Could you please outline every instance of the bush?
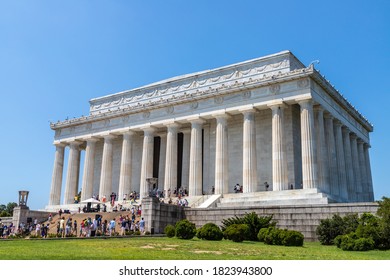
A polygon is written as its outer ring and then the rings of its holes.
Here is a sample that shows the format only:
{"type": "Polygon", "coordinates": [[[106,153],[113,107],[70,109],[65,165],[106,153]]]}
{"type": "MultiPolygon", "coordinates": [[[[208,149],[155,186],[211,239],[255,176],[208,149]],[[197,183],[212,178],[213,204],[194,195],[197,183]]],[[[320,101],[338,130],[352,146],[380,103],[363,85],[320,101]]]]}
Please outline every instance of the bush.
{"type": "Polygon", "coordinates": [[[181,239],[192,239],[196,234],[196,229],[195,224],[190,222],[186,219],[185,219],[176,223],[175,229],[176,237],[180,238],[181,239]]]}
{"type": "Polygon", "coordinates": [[[303,234],[297,231],[292,230],[288,230],[288,231],[284,233],[284,238],[282,242],[283,245],[286,246],[303,246],[304,238],[303,234]]]}
{"type": "Polygon", "coordinates": [[[233,224],[229,226],[228,226],[223,233],[225,239],[231,240],[234,242],[242,242],[245,238],[245,236],[247,236],[249,229],[248,225],[244,224],[233,224]]]}
{"type": "Polygon", "coordinates": [[[280,229],[272,227],[268,227],[270,228],[264,228],[259,231],[258,236],[258,240],[270,245],[274,245],[295,246],[303,246],[304,238],[303,234],[297,231],[284,229],[280,229]]]}
{"type": "Polygon", "coordinates": [[[264,228],[260,229],[260,230],[257,237],[259,238],[257,239],[261,242],[264,242],[265,238],[273,228],[271,227],[267,228],[264,228]]]}
{"type": "Polygon", "coordinates": [[[264,238],[264,243],[271,245],[283,245],[284,236],[285,236],[286,229],[271,228],[271,229],[268,233],[264,238]]]}
{"type": "Polygon", "coordinates": [[[344,233],[344,226],[343,219],[338,215],[334,215],[331,219],[327,219],[321,220],[320,225],[317,227],[316,232],[317,235],[319,240],[322,245],[333,245],[334,243],[334,239],[339,235],[343,235],[344,233]]]}
{"type": "Polygon", "coordinates": [[[247,232],[245,237],[244,238],[245,240],[258,241],[257,235],[258,235],[260,229],[264,228],[273,227],[276,225],[276,222],[272,222],[272,216],[259,216],[254,212],[250,212],[252,213],[246,213],[243,217],[239,217],[235,216],[234,217],[222,220],[222,231],[225,231],[230,225],[237,224],[244,224],[248,225],[248,232],[247,232]]]}
{"type": "Polygon", "coordinates": [[[335,240],[335,244],[336,244],[338,248],[340,248],[345,251],[366,251],[374,249],[375,245],[375,243],[373,239],[369,237],[368,238],[360,237],[355,233],[349,233],[351,234],[342,235],[338,236],[335,240]]]}
{"type": "Polygon", "coordinates": [[[175,235],[175,227],[172,225],[167,225],[164,230],[164,233],[168,236],[166,237],[173,238],[175,235]]]}
{"type": "Polygon", "coordinates": [[[213,223],[208,223],[204,225],[197,231],[197,237],[200,239],[211,240],[218,241],[222,240],[223,236],[223,234],[219,227],[213,223]]]}

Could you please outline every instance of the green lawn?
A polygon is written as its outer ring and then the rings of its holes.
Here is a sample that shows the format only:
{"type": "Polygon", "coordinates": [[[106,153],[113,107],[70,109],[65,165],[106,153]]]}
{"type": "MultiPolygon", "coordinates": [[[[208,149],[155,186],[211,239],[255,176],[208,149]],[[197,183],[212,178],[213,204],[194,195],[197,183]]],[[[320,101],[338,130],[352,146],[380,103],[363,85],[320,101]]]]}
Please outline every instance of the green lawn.
{"type": "Polygon", "coordinates": [[[191,260],[258,260],[262,259],[271,260],[285,259],[290,260],[342,260],[368,260],[372,259],[379,260],[390,260],[390,251],[346,252],[339,249],[334,246],[323,246],[316,242],[305,242],[303,247],[272,246],[257,242],[251,242],[235,243],[231,241],[206,241],[197,239],[189,240],[181,240],[176,238],[158,237],[135,237],[133,238],[91,239],[33,240],[20,240],[0,241],[0,259],[5,260],[56,260],[60,259],[71,260],[128,260],[132,259],[141,260],[168,260],[172,259],[191,260]]]}

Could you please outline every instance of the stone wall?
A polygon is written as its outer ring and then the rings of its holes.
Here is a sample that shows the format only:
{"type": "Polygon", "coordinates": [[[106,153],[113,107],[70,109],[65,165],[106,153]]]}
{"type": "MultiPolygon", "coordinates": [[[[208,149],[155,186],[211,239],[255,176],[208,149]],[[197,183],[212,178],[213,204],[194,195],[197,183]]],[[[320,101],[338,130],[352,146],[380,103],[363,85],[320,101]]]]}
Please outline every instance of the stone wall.
{"type": "MultiPolygon", "coordinates": [[[[13,221],[12,221],[15,227],[18,228],[21,223],[27,224],[27,219],[30,218],[32,219],[32,223],[36,218],[40,224],[42,222],[49,220],[48,219],[50,212],[43,211],[31,210],[27,207],[15,207],[13,211],[13,221]]],[[[55,213],[53,212],[53,214],[57,214],[55,213]]]]}
{"type": "Polygon", "coordinates": [[[142,200],[142,216],[145,220],[145,230],[154,233],[164,233],[164,229],[168,224],[175,225],[176,222],[185,218],[183,207],[171,204],[160,203],[158,199],[154,197],[147,197],[142,200]]]}
{"type": "Polygon", "coordinates": [[[236,215],[238,216],[242,216],[246,213],[255,212],[261,216],[273,215],[273,219],[276,221],[279,228],[283,228],[300,231],[305,236],[305,240],[310,241],[317,241],[317,237],[315,233],[317,227],[322,219],[330,218],[335,214],[339,214],[343,216],[350,213],[356,213],[361,214],[366,212],[375,214],[377,210],[378,206],[376,203],[342,203],[319,206],[281,206],[265,207],[227,208],[211,208],[207,209],[185,208],[185,217],[196,225],[197,229],[206,223],[211,222],[220,225],[222,220],[236,215]]]}

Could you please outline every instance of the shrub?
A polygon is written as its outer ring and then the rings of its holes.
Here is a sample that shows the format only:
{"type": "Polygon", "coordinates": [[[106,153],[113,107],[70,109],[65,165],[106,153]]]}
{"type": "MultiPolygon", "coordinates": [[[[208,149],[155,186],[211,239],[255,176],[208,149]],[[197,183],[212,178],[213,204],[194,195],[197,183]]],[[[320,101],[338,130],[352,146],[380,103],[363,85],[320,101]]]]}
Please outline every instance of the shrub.
{"type": "Polygon", "coordinates": [[[271,229],[268,233],[264,238],[264,243],[271,245],[283,245],[284,236],[285,236],[286,229],[272,228],[271,229]]]}
{"type": "Polygon", "coordinates": [[[375,243],[373,239],[371,238],[360,238],[356,240],[355,239],[354,250],[355,251],[366,251],[374,249],[375,245],[375,243]]]}
{"type": "Polygon", "coordinates": [[[259,238],[257,239],[261,242],[264,242],[265,238],[273,228],[271,227],[267,228],[264,228],[260,229],[260,230],[257,237],[259,238]]]}
{"type": "Polygon", "coordinates": [[[282,243],[283,245],[288,246],[303,246],[304,238],[303,234],[297,231],[292,230],[288,230],[288,231],[284,233],[284,237],[282,243]]]}
{"type": "Polygon", "coordinates": [[[164,230],[164,233],[168,236],[166,237],[173,238],[175,235],[175,227],[172,225],[167,225],[164,230]]]}
{"type": "Polygon", "coordinates": [[[304,238],[303,234],[297,231],[284,229],[279,229],[274,227],[270,227],[268,228],[264,228],[259,231],[258,236],[258,240],[270,245],[274,245],[295,246],[303,246],[304,238]]]}
{"type": "Polygon", "coordinates": [[[146,235],[151,235],[151,232],[150,231],[146,231],[145,234],[146,235]]]}
{"type": "Polygon", "coordinates": [[[234,242],[242,242],[245,238],[246,235],[247,237],[247,231],[248,233],[249,229],[248,225],[244,224],[231,224],[233,225],[228,226],[223,233],[225,239],[231,240],[234,242]]]}
{"type": "Polygon", "coordinates": [[[375,245],[375,243],[373,239],[369,237],[368,238],[360,237],[355,233],[349,233],[351,234],[342,235],[338,236],[335,240],[335,244],[336,244],[338,248],[340,248],[345,251],[365,251],[374,249],[375,245]]]}
{"type": "Polygon", "coordinates": [[[334,243],[334,239],[339,235],[345,234],[344,233],[344,228],[343,219],[338,215],[334,215],[331,219],[327,219],[321,220],[320,225],[317,227],[316,232],[317,235],[319,240],[322,245],[333,245],[334,243]]]}
{"type": "Polygon", "coordinates": [[[246,213],[243,217],[239,217],[235,216],[234,217],[222,220],[222,231],[225,231],[228,226],[235,224],[244,224],[248,225],[248,230],[245,237],[244,238],[245,240],[258,241],[257,235],[258,235],[260,229],[265,228],[271,227],[276,225],[276,222],[272,222],[272,216],[259,216],[254,212],[250,212],[252,213],[246,213]]]}
{"type": "Polygon", "coordinates": [[[222,240],[223,236],[223,234],[219,227],[213,223],[208,223],[204,225],[197,231],[197,236],[199,239],[212,240],[218,241],[222,240]]]}
{"type": "Polygon", "coordinates": [[[196,234],[196,229],[195,224],[190,222],[186,219],[185,219],[176,223],[175,229],[176,237],[180,238],[181,239],[192,239],[196,234]]]}

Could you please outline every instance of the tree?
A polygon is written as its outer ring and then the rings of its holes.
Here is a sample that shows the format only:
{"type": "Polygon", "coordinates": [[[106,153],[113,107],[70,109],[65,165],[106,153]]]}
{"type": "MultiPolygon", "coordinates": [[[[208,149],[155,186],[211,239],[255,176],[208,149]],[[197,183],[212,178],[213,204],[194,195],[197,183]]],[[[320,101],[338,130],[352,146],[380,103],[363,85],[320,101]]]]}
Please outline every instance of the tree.
{"type": "Polygon", "coordinates": [[[7,204],[7,206],[3,204],[0,205],[0,217],[6,217],[13,216],[13,210],[17,205],[17,203],[13,202],[11,202],[7,204]]]}

